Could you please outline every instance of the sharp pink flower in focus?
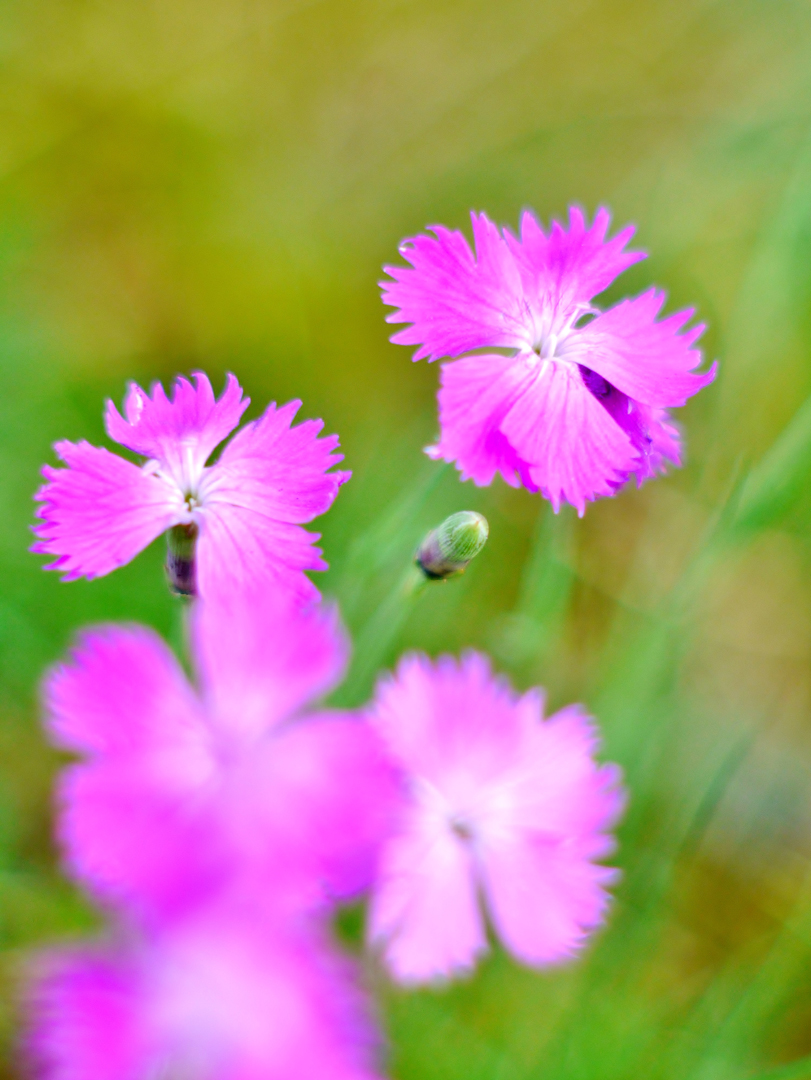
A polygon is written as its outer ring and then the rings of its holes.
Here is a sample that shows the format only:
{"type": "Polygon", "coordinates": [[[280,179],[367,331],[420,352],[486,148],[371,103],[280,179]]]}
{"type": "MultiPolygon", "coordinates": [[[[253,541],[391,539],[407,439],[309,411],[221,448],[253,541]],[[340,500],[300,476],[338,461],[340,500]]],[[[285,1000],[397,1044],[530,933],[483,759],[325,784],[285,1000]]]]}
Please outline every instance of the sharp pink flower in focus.
{"type": "Polygon", "coordinates": [[[635,230],[630,226],[608,241],[609,212],[600,208],[590,228],[577,208],[572,207],[568,229],[554,221],[548,234],[530,211],[522,214],[520,239],[506,229],[500,231],[484,214],[472,215],[475,257],[462,233],[439,226],[402,244],[399,252],[411,265],[384,267],[393,280],[382,281],[383,301],[397,309],[386,321],[411,324],[391,337],[394,343],[419,346],[413,359],[463,358],[443,366],[439,396],[440,439],[428,454],[456,464],[463,478],[487,486],[499,472],[508,484],[542,492],[557,511],[562,503],[571,503],[582,517],[587,501],[613,494],[635,473],[638,484],[680,462],[680,437],[666,410],[679,406],[714,378],[716,365],[704,374],[696,373],[703,356],[694,345],[704,326],[686,327],[695,312],[687,309],[660,319],[665,293],[653,289],[602,312],[591,302],[622,272],[645,255],[624,250],[635,230]]]}
{"type": "Polygon", "coordinates": [[[388,966],[396,979],[407,983],[446,978],[471,967],[487,946],[479,895],[483,897],[497,935],[518,959],[530,965],[546,965],[571,956],[604,918],[608,902],[606,889],[616,872],[595,862],[614,847],[609,832],[624,804],[618,768],[593,761],[598,739],[592,722],[580,706],[571,706],[544,720],[542,697],[537,689],[517,697],[505,680],[492,677],[486,657],[470,652],[460,662],[445,656],[434,663],[420,654],[403,658],[395,676],[381,682],[370,717],[402,771],[403,791],[399,825],[383,849],[370,912],[370,939],[383,947],[388,966]]]}
{"type": "Polygon", "coordinates": [[[192,686],[170,650],[154,632],[141,627],[104,627],[83,633],[69,662],[54,669],[45,685],[47,724],[55,744],[85,757],[62,773],[58,830],[70,872],[95,894],[146,926],[162,926],[218,892],[263,896],[278,910],[311,908],[355,894],[370,884],[379,847],[389,825],[393,788],[392,774],[377,735],[360,717],[311,708],[311,703],[338,683],[349,653],[335,610],[318,606],[303,608],[288,595],[266,588],[198,601],[191,614],[191,639],[199,686],[192,686]]]}
{"type": "Polygon", "coordinates": [[[132,939],[115,946],[68,949],[40,957],[30,995],[30,1019],[27,1048],[32,1065],[43,1080],[153,1080],[161,1075],[194,1080],[371,1080],[375,1077],[376,1037],[351,964],[316,934],[287,926],[263,925],[252,912],[214,908],[143,941],[132,939]]]}
{"type": "Polygon", "coordinates": [[[279,585],[307,597],[318,593],[303,571],[327,568],[313,542],[319,538],[300,527],[328,509],[349,473],[328,471],[340,461],[337,436],[317,438],[323,423],[312,419],[291,427],[300,402],[269,406],[261,418],[245,425],[230,441],[214,464],[206,464],[213,451],[235,428],[248,404],[234,375],[228,375],[223,395],[216,400],[206,374],[196,373],[194,385],[183,377],[177,378],[172,399],[157,383],[149,396],[136,383],[129,386],[122,417],[112,402],[106,403],[105,424],[110,438],[148,459],[142,466],[86,442],[59,441],[54,448],[68,468],[43,467],[46,482],[35,496],[41,504],[33,551],[57,557],[47,568],[62,571],[65,580],[100,577],[125,564],[161,534],[179,525],[197,529],[196,590],[203,596],[220,582],[233,586],[251,586],[259,576],[269,576],[279,585]]]}

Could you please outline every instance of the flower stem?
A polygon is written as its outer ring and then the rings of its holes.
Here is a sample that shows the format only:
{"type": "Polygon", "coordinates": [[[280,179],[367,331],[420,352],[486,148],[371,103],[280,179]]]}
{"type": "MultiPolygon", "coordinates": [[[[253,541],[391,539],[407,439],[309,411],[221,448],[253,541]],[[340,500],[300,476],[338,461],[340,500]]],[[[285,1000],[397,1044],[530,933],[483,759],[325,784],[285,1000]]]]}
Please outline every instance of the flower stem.
{"type": "Polygon", "coordinates": [[[190,676],[194,674],[191,656],[190,637],[190,617],[194,598],[188,595],[176,594],[174,598],[172,626],[169,641],[174,652],[183,667],[190,676]]]}
{"type": "Polygon", "coordinates": [[[360,703],[370,691],[374,675],[429,583],[425,575],[417,566],[411,565],[406,570],[366,623],[358,636],[354,660],[348,677],[333,699],[334,704],[342,706],[354,706],[360,703]]]}

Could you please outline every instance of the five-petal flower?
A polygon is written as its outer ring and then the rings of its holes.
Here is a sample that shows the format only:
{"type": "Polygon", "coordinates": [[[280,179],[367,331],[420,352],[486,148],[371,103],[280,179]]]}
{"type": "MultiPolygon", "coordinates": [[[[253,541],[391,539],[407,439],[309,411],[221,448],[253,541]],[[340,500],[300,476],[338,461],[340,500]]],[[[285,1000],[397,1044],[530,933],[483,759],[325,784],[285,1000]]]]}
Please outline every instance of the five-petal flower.
{"type": "Polygon", "coordinates": [[[635,473],[638,484],[680,461],[679,435],[666,410],[681,405],[715,377],[715,365],[703,375],[695,372],[703,357],[694,345],[704,326],[685,328],[694,313],[688,309],[658,320],[665,294],[653,289],[602,312],[592,302],[619,274],[645,255],[624,250],[634,231],[630,226],[606,241],[610,215],[602,208],[589,228],[579,210],[572,207],[568,230],[555,221],[548,234],[528,210],[522,217],[520,238],[495,226],[484,214],[472,215],[475,257],[463,235],[440,226],[404,242],[399,251],[411,266],[385,266],[390,279],[381,282],[384,302],[398,309],[387,317],[389,322],[411,324],[391,337],[394,343],[419,346],[413,359],[462,358],[443,366],[439,399],[440,439],[428,454],[456,463],[464,478],[487,486],[499,472],[508,484],[542,492],[556,508],[568,501],[582,516],[587,501],[613,494],[635,473]]]}
{"type": "Polygon", "coordinates": [[[388,824],[392,793],[391,771],[374,731],[359,717],[311,707],[313,702],[337,683],[346,665],[347,646],[334,609],[301,605],[268,587],[198,600],[192,612],[191,635],[199,686],[193,687],[169,649],[154,632],[142,627],[103,627],[83,633],[70,661],[55,668],[45,684],[46,722],[55,744],[83,757],[62,773],[58,829],[70,872],[97,896],[143,927],[160,927],[218,895],[260,896],[275,909],[312,910],[368,887],[388,824]]]}
{"type": "Polygon", "coordinates": [[[27,1042],[31,1060],[45,1080],[146,1080],[163,1075],[205,1080],[374,1080],[376,1040],[352,965],[334,951],[323,933],[274,923],[258,912],[219,904],[146,938],[133,934],[115,944],[54,951],[41,957],[31,995],[32,1023],[27,1042]]]}
{"type": "Polygon", "coordinates": [[[369,934],[382,947],[393,976],[406,983],[445,978],[470,967],[487,946],[477,893],[483,894],[496,931],[512,954],[530,965],[545,965],[571,956],[603,919],[608,901],[606,889],[616,872],[595,862],[613,849],[609,831],[624,804],[617,767],[594,762],[597,739],[591,720],[579,706],[570,706],[545,720],[538,690],[518,697],[504,680],[492,677],[486,656],[470,652],[459,662],[446,656],[433,663],[421,654],[403,658],[395,676],[381,682],[370,717],[402,771],[402,798],[398,826],[384,846],[372,899],[369,934]]]}
{"type": "Polygon", "coordinates": [[[301,402],[293,401],[278,409],[273,403],[260,418],[243,426],[212,465],[206,464],[213,451],[237,425],[249,403],[233,374],[228,376],[223,395],[216,401],[207,375],[196,373],[195,384],[178,377],[172,400],[157,383],[149,396],[136,383],[129,386],[122,417],[112,402],[107,403],[105,419],[108,436],[148,460],[141,466],[86,442],[59,441],[54,448],[68,468],[43,467],[46,482],[35,496],[41,504],[33,551],[57,557],[48,568],[62,571],[66,580],[104,575],[125,564],[162,533],[177,526],[192,527],[197,535],[196,590],[203,596],[220,582],[230,587],[250,587],[263,576],[307,598],[318,594],[304,572],[327,568],[313,542],[319,538],[300,527],[328,509],[349,473],[328,471],[343,458],[334,452],[338,437],[317,438],[323,422],[311,420],[291,426],[301,402]]]}

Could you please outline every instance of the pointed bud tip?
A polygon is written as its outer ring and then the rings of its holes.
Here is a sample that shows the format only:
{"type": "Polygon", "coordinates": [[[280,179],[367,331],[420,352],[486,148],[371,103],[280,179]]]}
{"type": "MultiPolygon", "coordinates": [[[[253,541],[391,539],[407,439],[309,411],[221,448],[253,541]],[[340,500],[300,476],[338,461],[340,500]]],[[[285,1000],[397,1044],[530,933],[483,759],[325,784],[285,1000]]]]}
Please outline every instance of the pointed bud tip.
{"type": "Polygon", "coordinates": [[[426,536],[419,548],[416,557],[417,564],[428,578],[442,580],[462,573],[471,561],[482,549],[488,539],[489,527],[487,520],[480,514],[470,511],[463,511],[450,516],[426,536]]]}

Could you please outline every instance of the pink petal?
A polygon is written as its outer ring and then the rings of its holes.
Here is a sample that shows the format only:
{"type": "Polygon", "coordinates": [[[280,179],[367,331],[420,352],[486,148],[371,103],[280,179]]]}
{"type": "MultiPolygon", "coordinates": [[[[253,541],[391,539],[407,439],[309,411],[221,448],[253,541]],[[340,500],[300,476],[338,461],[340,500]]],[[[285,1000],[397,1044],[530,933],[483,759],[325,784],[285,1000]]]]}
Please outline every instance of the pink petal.
{"type": "Polygon", "coordinates": [[[169,400],[160,382],[153,386],[151,396],[134,383],[130,384],[124,406],[125,419],[121,416],[112,401],[107,402],[105,417],[107,432],[111,438],[132,450],[162,463],[180,484],[182,477],[198,476],[213,450],[237,425],[250,400],[242,398],[242,390],[234,376],[229,373],[223,395],[216,401],[208,376],[198,371],[194,376],[195,386],[183,377],[176,378],[173,396],[169,400]]]}
{"type": "Polygon", "coordinates": [[[635,403],[641,417],[641,422],[646,428],[650,442],[647,454],[643,456],[644,469],[637,471],[637,479],[639,487],[647,479],[666,471],[668,462],[678,467],[682,464],[681,453],[681,433],[677,424],[673,422],[667,410],[646,407],[635,403]]]}
{"type": "Polygon", "coordinates": [[[31,994],[32,1031],[29,1041],[33,1058],[46,1080],[139,1080],[162,1075],[183,1076],[193,1080],[333,1080],[373,1080],[375,1041],[352,967],[331,952],[318,936],[265,925],[243,910],[208,909],[199,916],[145,942],[133,941],[116,949],[74,951],[48,958],[31,994]]]}
{"type": "Polygon", "coordinates": [[[698,374],[694,371],[702,363],[702,353],[692,345],[704,330],[703,324],[681,332],[694,313],[690,310],[678,312],[656,321],[665,299],[664,292],[651,289],[638,297],[623,301],[575,331],[564,343],[562,352],[568,360],[573,360],[596,372],[628,397],[647,405],[659,408],[683,406],[688,398],[713,381],[718,367],[714,364],[706,373],[698,374]]]}
{"type": "Polygon", "coordinates": [[[638,486],[642,486],[644,481],[666,471],[668,462],[678,466],[681,462],[681,444],[679,430],[671,421],[668,411],[651,407],[630,399],[596,372],[581,366],[579,370],[583,383],[629,438],[639,457],[635,470],[638,486]]]}
{"type": "Polygon", "coordinates": [[[29,1002],[32,1023],[26,1041],[26,1050],[37,1075],[46,1080],[142,1080],[149,1052],[138,1014],[138,976],[115,956],[87,948],[48,954],[39,958],[29,1002]]]}
{"type": "Polygon", "coordinates": [[[401,832],[390,840],[383,851],[379,875],[370,910],[370,937],[372,942],[382,946],[387,966],[398,981],[409,984],[448,978],[473,967],[477,959],[487,948],[482,919],[478,908],[473,866],[466,847],[447,829],[438,828],[424,813],[415,809],[404,821],[401,832]]]}
{"type": "Polygon", "coordinates": [[[477,787],[513,763],[523,744],[522,728],[516,721],[517,696],[504,678],[493,677],[488,657],[470,651],[459,661],[450,656],[442,656],[434,662],[421,654],[410,654],[401,659],[395,675],[383,678],[377,688],[371,719],[394,759],[409,773],[417,774],[435,785],[443,782],[462,760],[466,771],[475,773],[477,787]]]}
{"type": "Polygon", "coordinates": [[[349,645],[341,626],[337,609],[310,604],[303,607],[293,596],[260,579],[250,591],[220,590],[195,604],[191,628],[194,652],[208,712],[221,732],[232,739],[254,739],[335,687],[347,666],[349,645]]]}
{"type": "Polygon", "coordinates": [[[58,836],[70,876],[84,884],[95,897],[124,911],[141,925],[156,926],[201,902],[226,880],[233,861],[222,834],[209,791],[189,773],[189,764],[181,754],[170,760],[144,754],[133,760],[117,759],[70,767],[63,774],[58,793],[58,836]]]}
{"type": "Polygon", "coordinates": [[[292,902],[299,908],[350,897],[371,885],[380,848],[390,830],[397,790],[395,776],[371,727],[357,717],[322,713],[282,727],[250,755],[246,755],[229,776],[221,800],[221,812],[237,857],[235,871],[248,875],[248,888],[285,904],[292,902]]]}
{"type": "Polygon", "coordinates": [[[456,463],[464,480],[472,479],[477,486],[488,486],[498,472],[511,487],[521,483],[533,490],[526,462],[522,460],[501,431],[499,426],[512,406],[531,383],[532,372],[523,359],[515,360],[496,355],[480,355],[441,365],[441,388],[438,395],[441,435],[438,444],[428,450],[430,456],[456,463]]]}
{"type": "Polygon", "coordinates": [[[320,537],[298,526],[274,522],[255,510],[221,504],[204,514],[196,549],[196,588],[199,596],[204,597],[224,591],[230,586],[236,589],[249,590],[260,582],[270,584],[277,590],[297,597],[300,602],[317,601],[320,595],[317,588],[306,575],[305,571],[328,569],[315,543],[320,537]]]}
{"type": "Polygon", "coordinates": [[[279,410],[272,404],[260,419],[243,427],[226,447],[216,465],[206,471],[199,493],[204,506],[198,550],[198,585],[202,596],[219,585],[231,586],[236,582],[251,589],[262,575],[302,596],[318,595],[302,571],[327,568],[313,542],[319,538],[299,527],[327,510],[350,473],[328,471],[343,458],[333,452],[339,443],[336,436],[318,439],[322,421],[309,421],[290,427],[300,403],[292,401],[279,410]]]}
{"type": "Polygon", "coordinates": [[[45,683],[46,724],[58,746],[91,753],[93,761],[68,768],[60,784],[58,832],[70,871],[100,898],[121,903],[144,919],[186,903],[208,883],[223,859],[208,814],[207,790],[216,768],[205,717],[179,665],[162,641],[146,628],[108,628],[83,633],[70,661],[55,668],[45,683]]]}
{"type": "Polygon", "coordinates": [[[38,540],[31,548],[33,552],[58,556],[47,568],[61,570],[65,580],[101,576],[127,563],[182,516],[182,502],[177,491],[157,477],[105,449],[93,447],[83,441],[76,444],[64,441],[55,444],[56,453],[69,467],[65,469],[43,468],[46,482],[34,496],[42,505],[37,512],[42,521],[33,528],[38,540]]]}
{"type": "Polygon", "coordinates": [[[238,755],[210,776],[195,777],[189,768],[158,754],[73,766],[64,774],[60,790],[59,838],[71,873],[98,897],[123,908],[143,926],[161,925],[224,889],[275,909],[295,914],[354,896],[371,884],[381,844],[389,833],[396,793],[395,777],[371,728],[358,719],[327,714],[298,721],[238,755]]]}
{"type": "Polygon", "coordinates": [[[608,899],[605,889],[615,872],[593,862],[613,849],[609,831],[625,804],[617,768],[596,764],[597,731],[580,706],[569,707],[544,722],[541,693],[533,690],[519,698],[504,680],[493,679],[486,658],[473,652],[457,662],[447,656],[434,663],[419,655],[403,660],[394,678],[380,684],[371,718],[403,773],[403,813],[394,836],[384,848],[372,905],[372,936],[385,943],[387,959],[397,977],[418,980],[471,963],[482,943],[476,937],[476,884],[483,886],[496,928],[509,949],[528,963],[545,964],[571,954],[603,918],[608,899]]]}
{"type": "Polygon", "coordinates": [[[150,747],[184,746],[195,741],[202,726],[198,705],[185,676],[173,654],[155,632],[142,627],[127,628],[110,626],[83,632],[76,643],[69,662],[57,665],[46,678],[43,691],[46,710],[46,724],[55,743],[62,748],[96,754],[129,756],[150,747]]]}
{"type": "Polygon", "coordinates": [[[288,594],[262,588],[196,603],[191,639],[202,675],[203,702],[199,702],[167,648],[152,632],[141,629],[106,629],[85,634],[70,663],[58,667],[45,685],[50,727],[60,745],[93,753],[93,761],[69,768],[60,790],[59,834],[70,871],[103,900],[122,906],[143,925],[165,922],[220,887],[247,888],[249,883],[269,898],[278,892],[324,903],[325,891],[334,898],[354,893],[370,881],[379,845],[387,827],[393,780],[373,732],[360,721],[345,719],[304,720],[280,729],[301,707],[334,685],[346,664],[347,645],[334,609],[300,608],[288,594]]]}
{"type": "Polygon", "coordinates": [[[582,517],[586,502],[601,496],[612,495],[639,465],[640,458],[631,440],[586,387],[577,368],[569,364],[539,361],[532,382],[511,408],[498,427],[527,466],[527,470],[533,483],[551,502],[556,512],[564,501],[573,505],[582,517]]]}
{"type": "Polygon", "coordinates": [[[598,743],[595,725],[580,706],[570,706],[541,723],[536,700],[523,698],[520,706],[534,722],[526,729],[529,737],[508,778],[512,802],[506,814],[502,811],[490,830],[485,823],[477,851],[488,902],[499,937],[513,954],[528,964],[541,965],[565,959],[582,946],[589,932],[602,922],[610,899],[605,888],[616,878],[616,872],[593,862],[607,854],[613,845],[608,834],[625,805],[618,770],[612,766],[597,766],[593,756],[598,743]]]}
{"type": "Polygon", "coordinates": [[[619,772],[614,766],[599,766],[593,758],[600,744],[595,722],[580,705],[570,705],[543,721],[536,697],[525,694],[518,707],[527,717],[526,738],[512,778],[513,805],[511,823],[516,829],[549,837],[576,838],[582,849],[594,847],[605,854],[605,842],[596,835],[606,833],[618,820],[625,803],[619,772]]]}
{"type": "Polygon", "coordinates": [[[382,281],[383,302],[398,309],[387,317],[388,322],[413,324],[390,339],[397,344],[420,346],[413,359],[453,356],[481,347],[501,347],[520,348],[528,344],[529,323],[520,274],[510,249],[497,228],[485,215],[471,214],[477,254],[475,258],[462,233],[437,226],[432,228],[433,236],[420,235],[401,243],[400,253],[412,267],[385,266],[385,271],[394,281],[382,281]]]}
{"type": "Polygon", "coordinates": [[[376,1040],[357,989],[354,967],[336,955],[314,934],[297,933],[294,928],[264,924],[248,910],[222,908],[204,912],[201,917],[158,941],[145,957],[146,983],[142,1012],[173,1075],[189,1076],[197,1080],[291,1080],[371,1080],[376,1074],[373,1061],[376,1040]]]}
{"type": "Polygon", "coordinates": [[[602,922],[609,902],[606,886],[616,878],[616,873],[608,868],[592,863],[587,854],[565,839],[548,838],[541,834],[536,836],[528,835],[492,844],[481,852],[485,891],[497,933],[505,945],[516,957],[530,965],[544,965],[566,959],[582,946],[589,931],[602,922]]]}
{"type": "Polygon", "coordinates": [[[554,220],[548,235],[531,210],[522,215],[520,241],[505,229],[505,238],[522,271],[526,292],[537,311],[543,311],[550,324],[559,320],[565,320],[579,309],[585,308],[593,298],[606,289],[616,277],[645,256],[643,252],[627,252],[623,250],[635,233],[634,226],[628,226],[608,242],[605,238],[610,221],[610,214],[603,208],[598,209],[592,226],[588,228],[579,207],[570,207],[568,229],[554,220]]]}
{"type": "Polygon", "coordinates": [[[489,483],[497,470],[514,487],[519,481],[530,490],[541,490],[557,510],[563,501],[573,504],[582,516],[586,501],[615,492],[642,463],[641,450],[586,386],[576,365],[541,360],[533,353],[524,353],[512,360],[493,356],[476,356],[442,366],[442,387],[439,394],[441,438],[432,454],[457,463],[464,479],[471,478],[480,485],[489,483]]]}

